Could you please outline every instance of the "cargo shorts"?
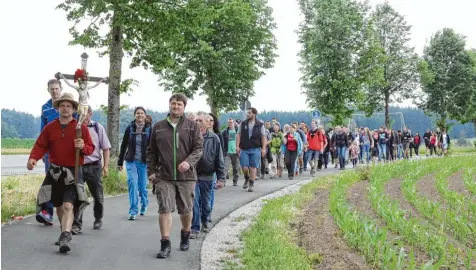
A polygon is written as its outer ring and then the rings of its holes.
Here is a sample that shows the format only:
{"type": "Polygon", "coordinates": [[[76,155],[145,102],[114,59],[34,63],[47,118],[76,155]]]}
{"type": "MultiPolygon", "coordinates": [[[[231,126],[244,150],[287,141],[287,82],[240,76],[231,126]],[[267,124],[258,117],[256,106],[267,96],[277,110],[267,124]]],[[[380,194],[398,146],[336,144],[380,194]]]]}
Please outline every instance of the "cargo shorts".
{"type": "Polygon", "coordinates": [[[164,180],[160,179],[155,186],[155,191],[159,208],[157,212],[161,214],[166,213],[175,212],[176,207],[179,215],[189,214],[193,213],[194,193],[195,189],[196,181],[174,181],[164,180]]]}

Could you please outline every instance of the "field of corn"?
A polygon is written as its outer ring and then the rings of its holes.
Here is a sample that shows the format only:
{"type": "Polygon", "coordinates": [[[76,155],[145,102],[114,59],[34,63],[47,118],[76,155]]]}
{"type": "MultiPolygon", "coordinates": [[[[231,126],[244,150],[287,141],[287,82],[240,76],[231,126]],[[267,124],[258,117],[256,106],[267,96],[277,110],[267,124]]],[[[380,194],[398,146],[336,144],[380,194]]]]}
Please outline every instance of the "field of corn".
{"type": "Polygon", "coordinates": [[[398,162],[393,164],[362,167],[332,177],[318,178],[302,188],[298,193],[269,201],[263,208],[255,223],[243,236],[244,248],[238,252],[234,261],[225,261],[228,269],[275,269],[277,257],[281,269],[476,269],[476,156],[459,156],[398,162]],[[261,236],[267,235],[266,241],[259,243],[253,241],[261,236]]]}

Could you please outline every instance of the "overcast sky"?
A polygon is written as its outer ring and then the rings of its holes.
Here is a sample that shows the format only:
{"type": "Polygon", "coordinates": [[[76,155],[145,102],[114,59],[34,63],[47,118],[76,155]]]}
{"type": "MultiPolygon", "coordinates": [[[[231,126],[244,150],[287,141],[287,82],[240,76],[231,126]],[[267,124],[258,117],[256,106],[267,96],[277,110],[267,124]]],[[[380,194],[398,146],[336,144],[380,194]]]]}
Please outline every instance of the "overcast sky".
{"type": "MultiPolygon", "coordinates": [[[[108,76],[108,59],[98,57],[94,50],[86,50],[79,46],[67,46],[70,39],[68,29],[71,25],[66,19],[63,11],[55,10],[55,6],[63,1],[56,0],[40,1],[34,0],[24,1],[0,1],[0,20],[1,38],[0,47],[2,54],[0,62],[0,70],[3,78],[1,102],[2,107],[30,113],[36,116],[40,114],[41,107],[49,98],[45,83],[59,71],[72,74],[80,65],[80,54],[85,51],[89,54],[88,71],[91,76],[108,76]]],[[[259,110],[298,110],[307,109],[305,98],[302,94],[299,81],[300,75],[297,54],[300,48],[295,31],[299,26],[300,16],[297,0],[268,0],[270,5],[274,10],[274,17],[278,27],[275,33],[278,44],[276,64],[255,85],[256,96],[251,99],[251,103],[259,110]],[[274,99],[273,103],[269,101],[270,97],[274,99]]],[[[390,4],[401,14],[405,16],[412,28],[412,44],[420,55],[424,46],[433,33],[444,27],[450,27],[467,37],[467,46],[476,48],[476,21],[474,0],[390,0],[390,4]]],[[[140,82],[139,87],[130,95],[121,95],[121,104],[132,106],[140,105],[154,110],[163,111],[167,110],[169,93],[159,87],[156,76],[149,72],[139,68],[129,69],[129,59],[123,59],[123,79],[134,78],[140,82]]],[[[96,109],[102,104],[107,105],[107,86],[103,85],[91,90],[90,104],[96,109]]],[[[186,108],[191,111],[209,110],[204,97],[197,96],[186,108]]],[[[383,3],[383,0],[369,0],[374,5],[383,3]]],[[[65,85],[64,91],[73,92],[74,90],[65,85]]]]}

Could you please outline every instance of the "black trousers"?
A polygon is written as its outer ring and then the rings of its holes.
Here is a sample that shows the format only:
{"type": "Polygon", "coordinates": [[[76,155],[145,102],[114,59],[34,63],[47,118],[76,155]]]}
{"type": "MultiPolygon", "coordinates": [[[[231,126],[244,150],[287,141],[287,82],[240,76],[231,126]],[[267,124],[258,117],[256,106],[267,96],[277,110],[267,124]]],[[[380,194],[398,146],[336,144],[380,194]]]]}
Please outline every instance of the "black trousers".
{"type": "MultiPolygon", "coordinates": [[[[100,220],[103,218],[104,206],[104,197],[102,181],[102,165],[99,163],[98,165],[86,166],[82,166],[83,176],[84,182],[87,183],[88,188],[94,200],[94,209],[93,207],[94,214],[94,218],[100,220]]],[[[75,211],[75,218],[73,224],[82,229],[82,222],[83,214],[80,215],[75,211]]],[[[76,211],[77,207],[74,207],[76,211]]]]}
{"type": "Polygon", "coordinates": [[[285,160],[286,166],[288,173],[288,177],[293,177],[294,175],[295,169],[295,165],[298,154],[297,151],[292,151],[286,150],[285,156],[285,160]]]}

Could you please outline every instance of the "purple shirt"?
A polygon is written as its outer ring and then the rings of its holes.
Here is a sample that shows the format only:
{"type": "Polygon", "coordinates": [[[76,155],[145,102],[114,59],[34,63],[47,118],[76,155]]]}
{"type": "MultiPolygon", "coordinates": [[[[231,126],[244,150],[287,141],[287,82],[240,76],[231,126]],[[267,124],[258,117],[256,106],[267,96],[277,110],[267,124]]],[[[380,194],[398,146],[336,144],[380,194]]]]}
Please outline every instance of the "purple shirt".
{"type": "Polygon", "coordinates": [[[101,151],[104,150],[110,149],[111,147],[110,141],[108,139],[106,132],[104,128],[101,124],[97,123],[98,128],[98,132],[96,132],[96,130],[94,126],[94,121],[90,120],[90,123],[87,125],[90,133],[91,138],[95,147],[94,151],[91,155],[87,156],[85,156],[84,161],[85,164],[94,162],[98,161],[102,159],[101,151]]]}

